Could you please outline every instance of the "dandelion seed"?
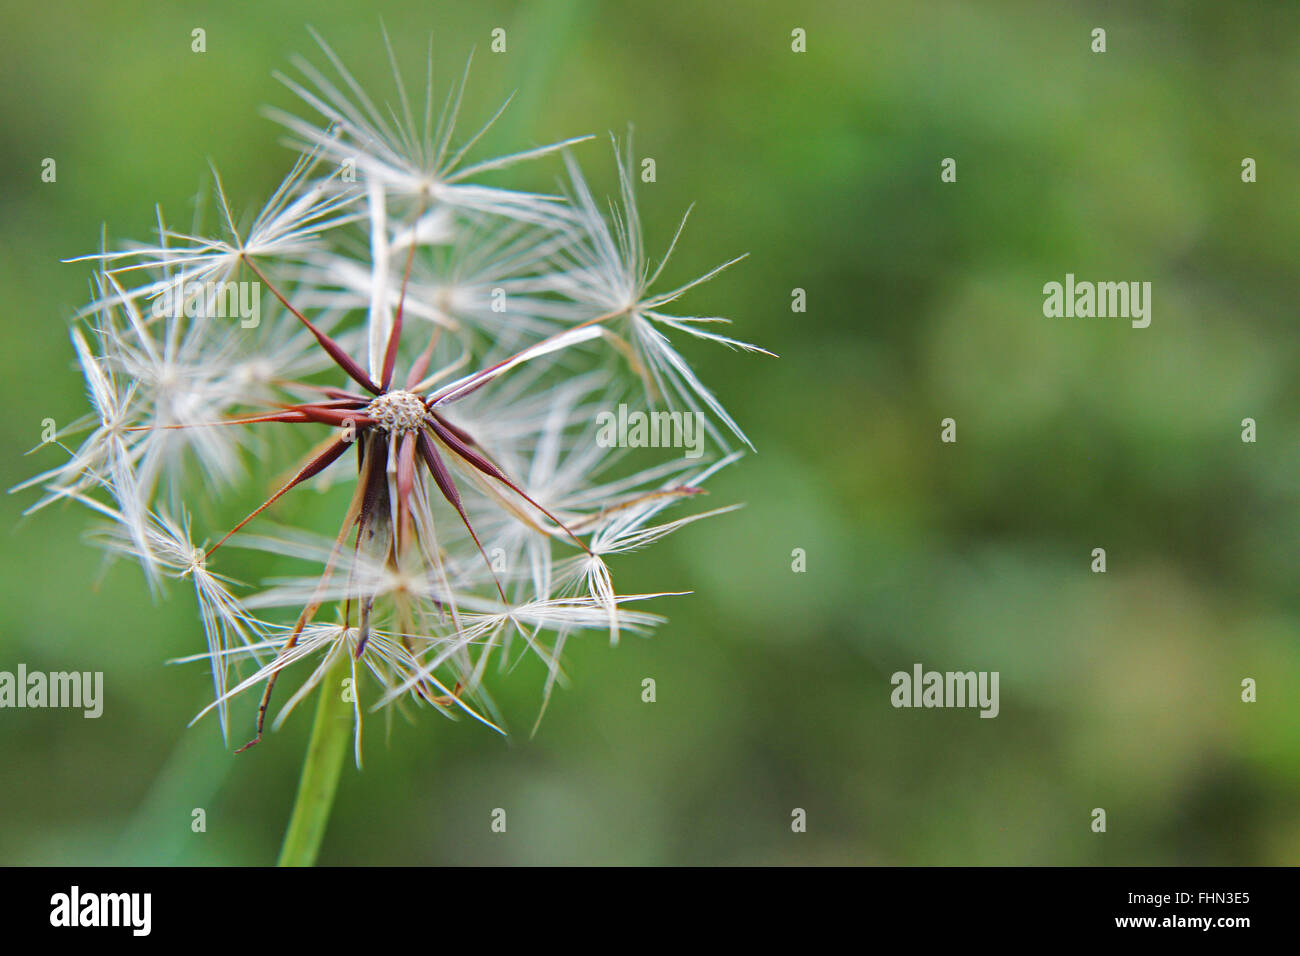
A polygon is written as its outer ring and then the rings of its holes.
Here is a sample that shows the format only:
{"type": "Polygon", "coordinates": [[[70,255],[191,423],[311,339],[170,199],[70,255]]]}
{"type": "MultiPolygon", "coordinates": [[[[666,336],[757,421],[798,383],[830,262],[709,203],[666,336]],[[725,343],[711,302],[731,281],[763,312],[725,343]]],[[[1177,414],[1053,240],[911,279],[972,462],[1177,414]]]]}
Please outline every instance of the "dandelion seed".
{"type": "MultiPolygon", "coordinates": [[[[611,218],[604,217],[571,153],[565,155],[574,193],[574,215],[583,240],[557,253],[556,289],[576,301],[589,303],[613,332],[623,329],[623,336],[612,339],[630,359],[643,381],[647,396],[699,414],[703,406],[745,444],[754,447],[745,434],[671,344],[661,326],[746,351],[773,354],[755,345],[704,330],[699,326],[730,322],[722,317],[673,316],[662,311],[664,307],[746,257],[741,255],[668,292],[651,292],[673,252],[686,224],[689,208],[658,266],[651,271],[645,248],[633,184],[631,138],[622,157],[618,155],[618,145],[613,137],[621,194],[620,207],[611,206],[611,218]]],[[[708,419],[705,424],[713,438],[726,448],[724,437],[708,419]]]]}

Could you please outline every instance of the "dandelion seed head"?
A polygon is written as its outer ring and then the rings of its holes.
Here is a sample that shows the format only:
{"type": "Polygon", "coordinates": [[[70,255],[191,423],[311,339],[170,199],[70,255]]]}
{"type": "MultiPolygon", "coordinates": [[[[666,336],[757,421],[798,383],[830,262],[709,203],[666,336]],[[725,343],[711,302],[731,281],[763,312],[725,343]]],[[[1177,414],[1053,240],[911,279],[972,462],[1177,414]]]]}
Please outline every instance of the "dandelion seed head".
{"type": "Polygon", "coordinates": [[[107,522],[90,536],[117,554],[136,559],[160,594],[184,578],[207,650],[188,658],[211,668],[215,711],[224,735],[231,700],[261,687],[265,706],[278,679],[292,671],[305,676],[276,712],[279,722],[344,659],[369,705],[355,704],[359,763],[362,713],[401,702],[504,728],[487,686],[490,666],[507,673],[529,656],[546,667],[541,710],[559,683],[565,644],[581,633],[647,633],[664,618],[625,606],[670,595],[618,593],[616,561],[702,518],[731,509],[689,510],[704,481],[733,461],[722,432],[749,439],[667,339],[677,333],[747,351],[763,350],[707,330],[722,318],[670,315],[663,309],[738,259],[668,291],[655,291],[678,235],[652,268],[634,195],[630,148],[615,151],[618,198],[608,205],[592,194],[574,151],[587,134],[495,157],[475,156],[502,109],[465,133],[460,114],[465,78],[436,96],[431,62],[422,96],[409,96],[390,52],[398,101],[381,109],[331,48],[317,37],[328,71],[300,59],[301,78],[285,80],[318,120],[277,113],[300,153],[247,229],[238,226],[215,168],[216,235],[178,232],[158,216],[156,238],[79,257],[95,265],[90,303],[75,315],[71,342],[87,386],[91,412],[49,444],[65,456],[19,486],[42,492],[30,511],[71,499],[107,522]],[[710,416],[711,453],[703,463],[676,457],[632,469],[613,469],[628,450],[600,444],[593,424],[598,412],[639,390],[647,407],[661,403],[710,416]],[[350,501],[327,527],[281,525],[281,499],[303,484],[349,484],[350,501]],[[525,192],[479,181],[480,175],[561,157],[572,185],[567,196],[525,192]],[[272,492],[239,522],[219,521],[192,534],[191,516],[223,513],[225,493],[246,481],[272,492]],[[282,563],[268,580],[244,583],[249,549],[282,563]],[[216,316],[212,307],[234,302],[256,315],[216,316]],[[254,283],[226,296],[222,284],[254,283]]]}

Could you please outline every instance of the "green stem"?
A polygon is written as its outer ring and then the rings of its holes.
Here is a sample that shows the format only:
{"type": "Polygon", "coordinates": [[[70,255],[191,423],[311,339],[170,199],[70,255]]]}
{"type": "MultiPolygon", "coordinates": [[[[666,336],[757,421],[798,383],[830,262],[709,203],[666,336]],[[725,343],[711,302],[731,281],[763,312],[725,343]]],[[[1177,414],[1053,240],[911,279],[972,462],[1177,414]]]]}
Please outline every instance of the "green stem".
{"type": "Polygon", "coordinates": [[[279,866],[311,866],[315,863],[327,826],[352,728],[353,710],[341,691],[342,680],[351,670],[344,651],[331,666],[321,682],[314,726],[305,759],[295,804],[278,862],[279,866]]]}

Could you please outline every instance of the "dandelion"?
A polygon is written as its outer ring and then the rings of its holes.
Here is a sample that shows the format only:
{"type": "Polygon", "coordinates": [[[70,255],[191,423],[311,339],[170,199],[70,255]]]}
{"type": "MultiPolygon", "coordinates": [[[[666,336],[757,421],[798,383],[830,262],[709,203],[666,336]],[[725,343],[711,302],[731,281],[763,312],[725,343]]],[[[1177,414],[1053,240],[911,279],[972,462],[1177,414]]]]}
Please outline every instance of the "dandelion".
{"type": "Polygon", "coordinates": [[[177,658],[211,668],[214,699],[194,719],[214,713],[224,737],[233,701],[261,689],[255,726],[243,752],[261,739],[279,680],[306,671],[271,719],[275,728],[315,691],[317,720],[281,862],[311,863],[319,846],[350,727],[354,760],[361,767],[365,716],[423,706],[506,732],[486,676],[532,655],[547,669],[538,720],[562,674],[564,644],[581,632],[647,633],[665,619],[638,606],[677,592],[620,594],[610,561],[729,506],[660,517],[702,495],[705,481],[738,458],[715,427],[712,464],[679,459],[625,468],[624,451],[597,443],[594,416],[638,382],[647,398],[707,410],[734,436],[749,440],[669,343],[665,329],[752,351],[764,351],[702,328],[723,319],[673,316],[662,310],[728,264],[669,292],[651,292],[664,266],[648,267],[626,159],[618,161],[622,205],[604,218],[570,150],[587,135],[494,158],[471,158],[488,125],[462,140],[457,130],[464,76],[435,121],[432,57],[419,121],[392,57],[397,103],[381,111],[325,42],[318,40],[336,80],[302,59],[299,80],[285,80],[322,122],[277,113],[301,152],[283,182],[244,229],[213,171],[222,232],[216,237],[174,232],[159,217],[157,241],[79,257],[97,267],[91,303],[75,317],[72,340],[93,410],[57,441],[68,457],[18,487],[42,492],[30,511],[64,500],[85,505],[101,523],[90,536],[113,553],[139,561],[156,590],[185,583],[194,595],[206,649],[177,658]],[[256,507],[235,522],[194,531],[221,493],[261,474],[263,463],[289,447],[301,455],[256,507]],[[479,174],[561,153],[571,184],[569,196],[521,192],[477,182],[479,174]],[[279,502],[303,487],[346,484],[349,500],[328,528],[284,526],[279,502]],[[252,283],[268,320],[250,326],[214,317],[214,291],[224,283],[252,283]],[[251,551],[296,568],[295,573],[242,584],[251,551]]]}

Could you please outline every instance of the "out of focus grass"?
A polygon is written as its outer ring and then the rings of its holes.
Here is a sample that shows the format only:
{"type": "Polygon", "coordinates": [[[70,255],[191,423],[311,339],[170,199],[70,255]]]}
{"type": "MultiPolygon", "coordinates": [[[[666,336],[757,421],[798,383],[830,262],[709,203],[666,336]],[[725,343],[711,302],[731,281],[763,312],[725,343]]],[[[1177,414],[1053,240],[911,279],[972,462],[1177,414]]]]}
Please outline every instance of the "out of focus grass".
{"type": "MultiPolygon", "coordinates": [[[[568,688],[530,741],[543,675],[528,664],[493,683],[519,735],[506,742],[472,723],[371,724],[365,772],[346,771],[323,863],[1294,863],[1300,855],[1300,626],[1296,286],[1300,8],[1283,4],[818,3],[796,14],[788,4],[402,3],[326,6],[283,0],[223,4],[188,13],[157,2],[86,6],[59,0],[0,12],[0,147],[1,419],[6,487],[48,462],[49,449],[23,459],[46,417],[67,422],[85,407],[65,328],[86,294],[87,270],[57,260],[96,248],[101,222],[113,237],[149,237],[155,202],[184,224],[210,157],[232,195],[257,206],[292,161],[261,106],[298,107],[270,73],[315,50],[305,25],[314,24],[373,90],[388,82],[378,19],[416,77],[432,30],[440,78],[449,82],[476,45],[466,118],[484,117],[513,88],[519,97],[486,146],[503,149],[635,125],[636,153],[657,158],[658,182],[641,190],[650,241],[664,247],[684,206],[698,203],[668,276],[687,278],[743,250],[753,255],[686,301],[693,310],[737,318],[737,334],[781,354],[779,361],[693,345],[687,353],[759,447],[712,487],[714,501],[746,500],[745,510],[693,527],[616,567],[626,589],[693,589],[666,607],[672,622],[650,640],[571,642],[568,688]],[[934,669],[1000,671],[1002,715],[891,709],[889,675],[918,661],[934,669]],[[1154,323],[1043,318],[1041,286],[1064,275],[1154,283],[1154,323]],[[940,418],[958,420],[958,444],[938,442],[940,418]],[[1088,573],[1092,548],[1107,548],[1108,574],[1088,573]],[[1088,52],[1092,27],[1108,29],[1108,53],[1088,52]],[[509,53],[487,52],[495,26],[507,28],[509,53]],[[1241,678],[1259,681],[1259,702],[1239,702],[1241,678]],[[958,159],[958,183],[940,183],[939,161],[958,159]],[[58,158],[58,183],[39,182],[44,156],[58,158]],[[508,834],[488,830],[494,807],[508,809],[508,834]],[[1089,831],[1092,807],[1108,810],[1106,835],[1089,831]],[[1258,160],[1259,182],[1240,182],[1242,157],[1258,160]],[[1259,422],[1258,444],[1239,441],[1242,418],[1259,422]],[[790,52],[792,27],[808,30],[808,53],[790,52]],[[808,810],[808,833],[790,833],[792,808],[808,810]],[[207,29],[208,53],[189,52],[193,27],[207,29]],[[657,678],[658,703],[640,702],[643,677],[657,678]],[[808,312],[790,312],[792,288],[808,290],[808,312]],[[807,573],[790,572],[794,547],[808,552],[807,573]]],[[[137,574],[80,543],[84,515],[57,509],[20,522],[27,496],[4,500],[8,545],[0,554],[0,668],[104,670],[108,701],[99,721],[55,711],[0,711],[0,863],[266,863],[286,821],[307,730],[306,713],[251,752],[233,758],[210,722],[185,729],[210,689],[202,668],[163,664],[201,646],[188,595],[155,605],[137,574]],[[207,810],[207,833],[190,832],[193,808],[207,810]]],[[[598,184],[612,187],[606,143],[581,147],[598,184]]]]}

